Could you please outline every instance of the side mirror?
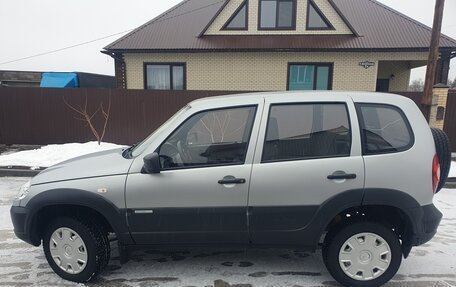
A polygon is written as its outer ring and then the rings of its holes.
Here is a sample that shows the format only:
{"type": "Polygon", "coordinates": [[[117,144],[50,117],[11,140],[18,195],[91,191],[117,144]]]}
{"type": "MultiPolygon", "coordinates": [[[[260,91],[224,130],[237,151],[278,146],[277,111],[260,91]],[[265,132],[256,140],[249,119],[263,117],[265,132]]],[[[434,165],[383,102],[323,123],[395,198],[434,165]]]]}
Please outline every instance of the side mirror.
{"type": "Polygon", "coordinates": [[[154,153],[146,155],[143,159],[144,163],[144,165],[141,172],[143,173],[152,174],[160,173],[160,158],[158,153],[156,152],[154,152],[154,153]]]}

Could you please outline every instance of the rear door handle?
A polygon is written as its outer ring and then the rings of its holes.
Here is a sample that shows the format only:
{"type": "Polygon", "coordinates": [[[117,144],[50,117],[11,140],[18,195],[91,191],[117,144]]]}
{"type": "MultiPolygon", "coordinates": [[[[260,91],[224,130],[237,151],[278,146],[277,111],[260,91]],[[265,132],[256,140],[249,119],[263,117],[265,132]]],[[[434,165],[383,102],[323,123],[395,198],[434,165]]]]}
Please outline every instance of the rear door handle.
{"type": "Polygon", "coordinates": [[[220,184],[243,184],[247,181],[243,178],[236,178],[233,176],[225,176],[225,177],[217,182],[220,184]]]}
{"type": "Polygon", "coordinates": [[[327,178],[331,180],[344,179],[354,179],[358,176],[356,174],[352,173],[347,173],[343,171],[336,171],[332,174],[327,176],[327,178]]]}

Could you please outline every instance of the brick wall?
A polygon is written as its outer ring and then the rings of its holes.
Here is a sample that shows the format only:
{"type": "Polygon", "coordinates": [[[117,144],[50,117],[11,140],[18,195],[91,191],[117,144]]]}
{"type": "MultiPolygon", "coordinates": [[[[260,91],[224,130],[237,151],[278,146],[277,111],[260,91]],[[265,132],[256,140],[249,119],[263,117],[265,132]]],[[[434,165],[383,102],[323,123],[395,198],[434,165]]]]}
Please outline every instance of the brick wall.
{"type": "Polygon", "coordinates": [[[437,119],[437,112],[439,107],[444,108],[446,113],[448,95],[448,91],[449,89],[447,86],[443,85],[436,85],[433,89],[433,100],[431,109],[430,120],[430,126],[442,129],[444,128],[444,121],[445,117],[442,119],[437,119]]]}
{"type": "Polygon", "coordinates": [[[119,59],[114,59],[115,67],[116,87],[117,88],[121,88],[125,89],[127,88],[126,75],[126,68],[125,63],[123,60],[119,59]]]}
{"type": "MultiPolygon", "coordinates": [[[[333,90],[351,90],[374,91],[376,87],[379,61],[401,61],[426,60],[427,53],[381,53],[377,52],[355,53],[351,52],[339,53],[327,53],[263,52],[253,52],[249,53],[181,53],[177,54],[167,53],[124,54],[126,67],[127,87],[131,89],[144,89],[144,62],[185,62],[187,70],[187,90],[223,90],[227,91],[234,90],[257,91],[286,90],[288,62],[334,62],[333,81],[333,90]],[[367,69],[359,66],[359,62],[367,61],[373,61],[376,65],[367,69]]],[[[408,73],[402,72],[407,75],[403,77],[398,73],[396,81],[401,84],[391,86],[391,90],[399,91],[407,89],[408,81],[403,80],[408,77],[408,73]]]]}

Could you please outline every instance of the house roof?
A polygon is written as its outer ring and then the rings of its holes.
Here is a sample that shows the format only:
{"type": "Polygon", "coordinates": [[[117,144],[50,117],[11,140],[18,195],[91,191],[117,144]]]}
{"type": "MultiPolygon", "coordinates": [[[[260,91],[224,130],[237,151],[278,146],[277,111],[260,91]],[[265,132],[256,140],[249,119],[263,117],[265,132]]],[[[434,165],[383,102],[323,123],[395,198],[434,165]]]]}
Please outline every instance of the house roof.
{"type": "MultiPolygon", "coordinates": [[[[370,50],[399,51],[420,50],[424,51],[428,49],[431,37],[431,28],[374,0],[328,0],[353,33],[353,35],[228,35],[204,35],[204,32],[230,0],[185,0],[179,4],[152,20],[105,47],[109,52],[172,52],[258,51],[351,51],[370,50]]],[[[439,47],[456,50],[456,40],[442,34],[439,47]]]]}

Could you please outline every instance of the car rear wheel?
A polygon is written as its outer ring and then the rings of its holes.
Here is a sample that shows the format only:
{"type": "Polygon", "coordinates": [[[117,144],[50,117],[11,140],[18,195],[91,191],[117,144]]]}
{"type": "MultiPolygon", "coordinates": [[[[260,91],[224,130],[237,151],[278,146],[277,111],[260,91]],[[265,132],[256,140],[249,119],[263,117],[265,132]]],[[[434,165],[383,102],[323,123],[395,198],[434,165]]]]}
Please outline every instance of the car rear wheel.
{"type": "Polygon", "coordinates": [[[100,226],[81,219],[76,219],[68,217],[62,217],[54,220],[46,230],[43,239],[43,248],[47,260],[54,272],[64,279],[80,283],[89,281],[99,274],[105,267],[109,261],[110,249],[109,242],[106,234],[100,226]]]}
{"type": "Polygon", "coordinates": [[[348,225],[333,233],[330,232],[325,240],[323,251],[323,257],[327,268],[330,273],[337,281],[345,286],[363,287],[372,286],[381,286],[390,280],[396,273],[400,265],[402,258],[402,249],[397,235],[391,230],[379,224],[370,222],[359,222],[348,225]]]}

